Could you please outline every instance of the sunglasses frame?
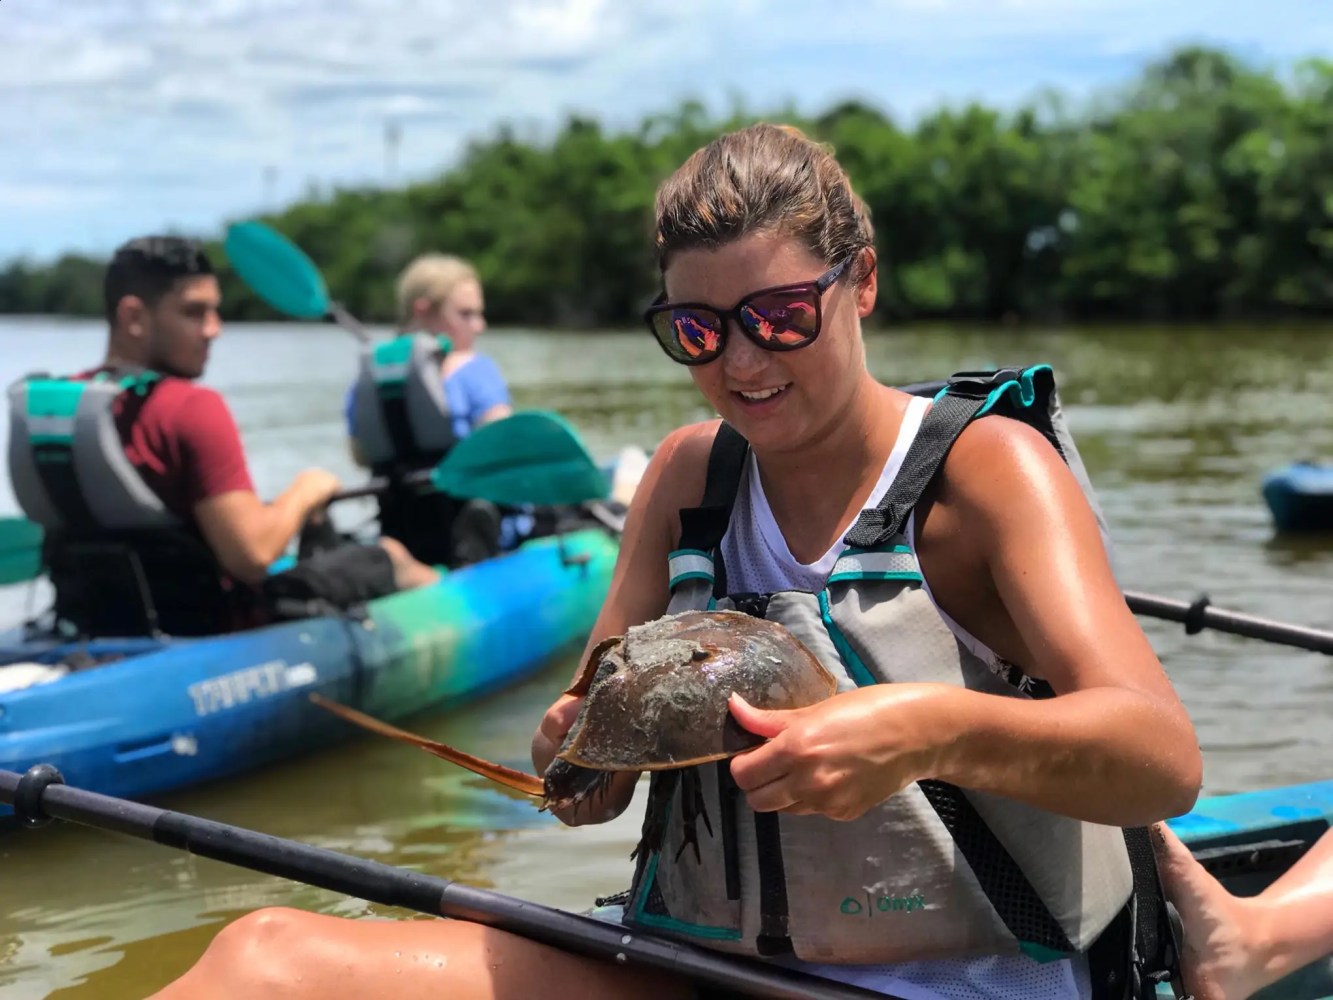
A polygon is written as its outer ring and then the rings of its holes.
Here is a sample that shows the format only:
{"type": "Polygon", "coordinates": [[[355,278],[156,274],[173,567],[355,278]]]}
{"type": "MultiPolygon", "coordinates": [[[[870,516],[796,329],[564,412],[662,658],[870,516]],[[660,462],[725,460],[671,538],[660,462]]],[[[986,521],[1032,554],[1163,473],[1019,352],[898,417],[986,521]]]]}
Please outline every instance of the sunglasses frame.
{"type": "Polygon", "coordinates": [[[851,254],[819,276],[812,280],[759,289],[744,296],[728,311],[709,304],[694,302],[667,302],[663,291],[642,315],[655,341],[673,362],[689,366],[700,366],[716,360],[724,353],[727,342],[729,319],[749,339],[762,349],[777,352],[793,351],[807,347],[817,339],[822,329],[822,296],[847,270],[857,255],[851,254]],[[814,331],[807,339],[795,344],[786,344],[776,341],[765,340],[750,329],[742,319],[742,310],[756,298],[780,292],[799,292],[812,290],[815,315],[814,331]],[[701,359],[677,357],[658,334],[654,321],[655,316],[665,312],[686,309],[712,314],[719,319],[718,334],[719,346],[715,352],[701,359]]]}

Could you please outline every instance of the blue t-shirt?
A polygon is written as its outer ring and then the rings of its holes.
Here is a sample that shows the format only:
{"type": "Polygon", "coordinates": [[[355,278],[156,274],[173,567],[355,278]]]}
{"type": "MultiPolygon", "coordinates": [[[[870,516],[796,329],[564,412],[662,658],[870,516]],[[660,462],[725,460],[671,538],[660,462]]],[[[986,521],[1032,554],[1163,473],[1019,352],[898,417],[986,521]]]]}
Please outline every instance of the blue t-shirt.
{"type": "MultiPolygon", "coordinates": [[[[485,412],[498,405],[510,405],[510,398],[506,383],[496,363],[488,356],[479,353],[473,355],[472,359],[450,374],[443,382],[444,395],[452,418],[454,433],[459,438],[467,436],[478,424],[485,412]]],[[[349,390],[345,403],[344,413],[349,435],[353,435],[355,402],[355,385],[349,390]]]]}

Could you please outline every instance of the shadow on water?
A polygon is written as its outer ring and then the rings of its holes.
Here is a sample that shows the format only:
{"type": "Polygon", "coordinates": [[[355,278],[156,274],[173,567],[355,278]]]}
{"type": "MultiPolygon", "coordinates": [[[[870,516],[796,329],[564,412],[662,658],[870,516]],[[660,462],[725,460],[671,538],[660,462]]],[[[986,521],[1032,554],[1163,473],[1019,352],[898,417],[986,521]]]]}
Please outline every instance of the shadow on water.
{"type": "Polygon", "coordinates": [[[1274,532],[1264,544],[1264,551],[1268,555],[1270,565],[1282,569],[1312,564],[1327,569],[1333,566],[1333,531],[1309,534],[1286,534],[1274,532]]]}

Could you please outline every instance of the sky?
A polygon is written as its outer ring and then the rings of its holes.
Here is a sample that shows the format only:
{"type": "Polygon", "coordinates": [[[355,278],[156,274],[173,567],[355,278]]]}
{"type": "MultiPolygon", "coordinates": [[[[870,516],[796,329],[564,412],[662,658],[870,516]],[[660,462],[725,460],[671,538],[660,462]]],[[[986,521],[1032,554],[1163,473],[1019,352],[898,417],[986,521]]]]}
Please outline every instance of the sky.
{"type": "Polygon", "coordinates": [[[1220,45],[1258,65],[1281,69],[1306,56],[1333,54],[1333,4],[1325,0],[736,0],[117,0],[0,0],[0,262],[24,255],[40,262],[67,251],[103,253],[135,234],[171,230],[211,237],[229,220],[283,206],[317,186],[401,183],[445,170],[471,139],[484,139],[504,122],[534,136],[549,135],[573,111],[621,128],[694,97],[721,114],[738,98],[756,112],[791,104],[814,113],[854,97],[907,121],[935,107],[975,99],[1009,107],[1050,86],[1076,98],[1128,82],[1146,63],[1185,41],[1220,45]],[[385,140],[391,122],[400,134],[393,157],[385,140]]]}

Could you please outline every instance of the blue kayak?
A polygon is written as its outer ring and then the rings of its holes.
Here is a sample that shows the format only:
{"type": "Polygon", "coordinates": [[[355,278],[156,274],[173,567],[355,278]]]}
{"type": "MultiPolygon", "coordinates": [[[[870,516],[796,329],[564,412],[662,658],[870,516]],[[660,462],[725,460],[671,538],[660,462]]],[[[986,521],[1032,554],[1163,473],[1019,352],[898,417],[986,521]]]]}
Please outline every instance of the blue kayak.
{"type": "Polygon", "coordinates": [[[533,675],[558,653],[576,648],[590,631],[608,588],[618,542],[608,531],[590,529],[528,542],[514,552],[446,574],[437,584],[370,602],[362,615],[295,620],[231,635],[198,639],[101,639],[70,644],[11,632],[0,634],[0,768],[21,772],[40,761],[56,765],[72,785],[111,795],[137,798],[236,774],[324,745],[354,732],[344,723],[309,701],[311,691],[391,721],[428,709],[449,709],[533,675]]]}
{"type": "Polygon", "coordinates": [[[1273,516],[1277,529],[1286,532],[1306,532],[1333,531],[1333,465],[1308,462],[1298,462],[1269,473],[1262,482],[1262,494],[1273,516]]]}

